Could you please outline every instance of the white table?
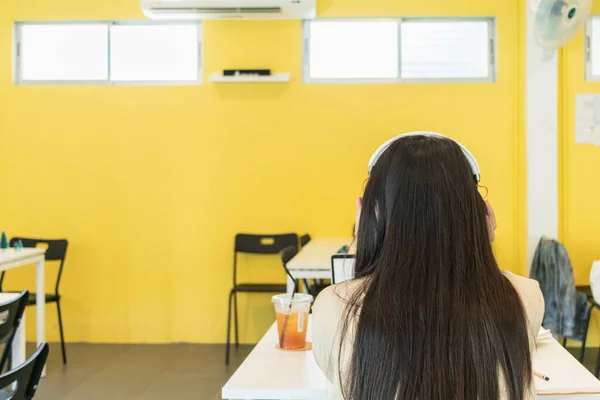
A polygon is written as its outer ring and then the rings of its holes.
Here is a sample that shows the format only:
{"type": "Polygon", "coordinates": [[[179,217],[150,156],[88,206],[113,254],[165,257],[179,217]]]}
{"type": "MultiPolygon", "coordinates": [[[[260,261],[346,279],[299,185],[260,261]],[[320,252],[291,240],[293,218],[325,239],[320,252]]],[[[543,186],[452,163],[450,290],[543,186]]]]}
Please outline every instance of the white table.
{"type": "MultiPolygon", "coordinates": [[[[331,387],[326,378],[315,362],[312,351],[302,352],[287,352],[274,349],[278,339],[276,323],[268,331],[240,367],[222,389],[222,400],[329,400],[332,392],[331,387]]],[[[545,382],[535,377],[535,383],[541,400],[600,400],[600,382],[558,343],[553,339],[548,339],[538,343],[538,350],[533,363],[535,369],[551,377],[550,382],[545,382]]],[[[309,325],[313,322],[309,318],[309,325]]]]}
{"type": "MultiPolygon", "coordinates": [[[[45,254],[45,249],[37,248],[32,248],[12,249],[0,249],[0,271],[4,271],[32,264],[36,264],[36,309],[37,331],[37,344],[38,346],[45,341],[45,280],[44,276],[45,254]]],[[[12,364],[13,368],[20,365],[25,362],[26,358],[25,349],[25,318],[23,318],[17,332],[13,343],[12,364]]],[[[14,294],[7,293],[0,295],[0,302],[9,301],[14,294]]]]}
{"type": "MultiPolygon", "coordinates": [[[[289,352],[277,350],[275,346],[278,340],[276,322],[268,331],[235,373],[222,389],[222,399],[236,400],[328,400],[331,391],[326,377],[316,364],[312,351],[300,352],[289,352]]],[[[307,341],[311,340],[311,329],[309,328],[307,335],[307,341]]],[[[309,317],[309,327],[312,322],[312,317],[309,317]]]]}
{"type": "MultiPolygon", "coordinates": [[[[352,238],[315,238],[304,247],[300,251],[293,259],[288,262],[287,267],[294,279],[331,279],[331,256],[337,254],[340,249],[344,246],[350,246],[352,242],[352,238]]],[[[292,293],[294,284],[292,280],[289,276],[287,279],[287,292],[292,293]]]]}
{"type": "Polygon", "coordinates": [[[534,369],[550,377],[550,381],[546,382],[539,379],[535,379],[537,392],[541,400],[557,399],[564,400],[573,400],[578,399],[585,400],[600,399],[600,382],[584,367],[562,346],[555,339],[551,338],[537,342],[537,351],[534,357],[533,362],[534,369]]]}

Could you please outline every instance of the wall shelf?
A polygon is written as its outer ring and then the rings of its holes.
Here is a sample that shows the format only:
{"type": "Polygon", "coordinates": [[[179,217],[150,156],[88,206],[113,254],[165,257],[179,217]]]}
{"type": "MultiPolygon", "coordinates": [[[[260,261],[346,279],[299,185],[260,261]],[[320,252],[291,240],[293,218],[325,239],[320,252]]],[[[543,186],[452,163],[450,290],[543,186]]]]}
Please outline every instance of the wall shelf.
{"type": "Polygon", "coordinates": [[[291,73],[278,73],[267,76],[225,76],[222,74],[217,73],[209,76],[208,81],[215,83],[280,83],[289,82],[291,77],[291,73]]]}

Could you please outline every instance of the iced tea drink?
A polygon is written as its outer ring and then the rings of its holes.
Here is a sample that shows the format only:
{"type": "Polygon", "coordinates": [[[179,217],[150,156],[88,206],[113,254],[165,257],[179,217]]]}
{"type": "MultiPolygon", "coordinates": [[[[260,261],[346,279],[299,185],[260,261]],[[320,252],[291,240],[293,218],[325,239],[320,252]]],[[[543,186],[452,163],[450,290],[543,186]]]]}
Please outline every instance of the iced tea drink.
{"type": "Polygon", "coordinates": [[[272,300],[274,304],[277,318],[279,346],[283,349],[301,349],[305,347],[309,312],[313,297],[307,294],[295,294],[292,301],[292,296],[287,294],[273,296],[272,300]]]}

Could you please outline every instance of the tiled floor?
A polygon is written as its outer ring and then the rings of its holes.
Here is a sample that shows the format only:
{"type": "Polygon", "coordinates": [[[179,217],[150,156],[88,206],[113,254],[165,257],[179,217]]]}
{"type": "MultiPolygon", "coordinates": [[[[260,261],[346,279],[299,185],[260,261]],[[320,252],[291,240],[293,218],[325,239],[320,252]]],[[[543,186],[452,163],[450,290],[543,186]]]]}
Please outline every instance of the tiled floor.
{"type": "MultiPolygon", "coordinates": [[[[224,345],[110,345],[88,344],[68,344],[69,364],[63,369],[59,345],[52,345],[47,370],[47,377],[43,378],[37,393],[36,400],[131,400],[184,400],[188,399],[209,400],[221,399],[220,389],[251,350],[253,346],[241,346],[237,352],[233,350],[232,363],[228,370],[224,365],[224,345]]],[[[28,348],[28,355],[34,350],[28,348]]]]}
{"type": "MultiPolygon", "coordinates": [[[[69,365],[64,369],[62,365],[59,345],[52,345],[47,371],[47,377],[42,380],[35,400],[176,400],[215,400],[220,399],[220,389],[251,350],[253,346],[241,346],[238,351],[233,350],[232,365],[228,370],[224,365],[224,345],[124,345],[68,344],[69,365]]],[[[587,349],[584,365],[593,372],[598,349],[587,349]]],[[[577,350],[571,350],[575,354],[579,354],[577,350]]],[[[28,355],[34,350],[30,347],[28,355]]]]}

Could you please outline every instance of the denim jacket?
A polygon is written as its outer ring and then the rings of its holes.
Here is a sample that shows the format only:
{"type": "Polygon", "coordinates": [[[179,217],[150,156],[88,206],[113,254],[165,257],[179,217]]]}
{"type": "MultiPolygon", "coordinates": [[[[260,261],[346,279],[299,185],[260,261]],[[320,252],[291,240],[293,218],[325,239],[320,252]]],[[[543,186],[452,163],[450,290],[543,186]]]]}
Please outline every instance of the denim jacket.
{"type": "Polygon", "coordinates": [[[587,301],[587,296],[576,291],[573,271],[570,259],[564,246],[555,240],[542,238],[537,246],[530,272],[530,278],[538,280],[545,302],[545,310],[543,322],[543,326],[551,331],[556,338],[560,336],[580,341],[584,335],[587,301]]]}

